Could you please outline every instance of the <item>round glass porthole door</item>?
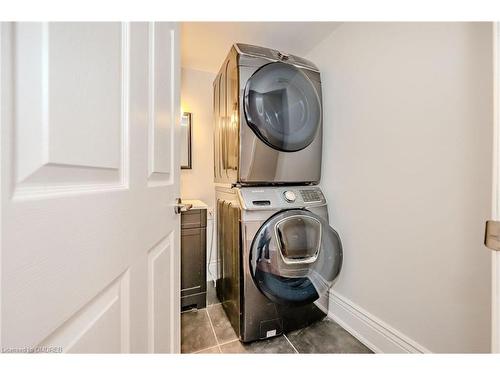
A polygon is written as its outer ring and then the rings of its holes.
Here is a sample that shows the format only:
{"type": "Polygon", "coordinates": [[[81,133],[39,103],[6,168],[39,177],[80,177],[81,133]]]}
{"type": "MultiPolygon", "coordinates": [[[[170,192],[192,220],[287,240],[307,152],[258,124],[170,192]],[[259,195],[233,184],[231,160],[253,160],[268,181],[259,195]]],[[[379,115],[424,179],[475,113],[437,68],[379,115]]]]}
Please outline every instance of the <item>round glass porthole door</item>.
{"type": "Polygon", "coordinates": [[[314,139],[321,122],[321,105],[318,93],[314,85],[304,72],[292,65],[279,62],[268,64],[257,70],[247,82],[244,94],[244,109],[247,122],[257,136],[268,145],[280,151],[292,152],[301,150],[308,146],[314,139]]]}
{"type": "Polygon", "coordinates": [[[336,231],[322,218],[309,211],[300,209],[293,209],[279,212],[267,220],[256,233],[250,251],[250,271],[255,282],[260,291],[273,302],[284,305],[298,306],[314,302],[319,298],[329,289],[339,273],[342,265],[342,247],[340,239],[336,231]]]}

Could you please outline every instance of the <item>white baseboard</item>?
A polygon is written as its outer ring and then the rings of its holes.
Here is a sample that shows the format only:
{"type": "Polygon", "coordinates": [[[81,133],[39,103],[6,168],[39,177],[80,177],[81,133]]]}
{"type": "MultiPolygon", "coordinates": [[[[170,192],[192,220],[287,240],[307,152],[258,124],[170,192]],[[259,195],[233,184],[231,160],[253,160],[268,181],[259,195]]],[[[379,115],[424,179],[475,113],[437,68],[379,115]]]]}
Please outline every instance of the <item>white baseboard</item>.
{"type": "Polygon", "coordinates": [[[335,321],[365,345],[376,353],[431,353],[429,350],[403,334],[385,322],[382,321],[348,299],[335,292],[330,290],[329,295],[329,309],[328,316],[335,321]]]}

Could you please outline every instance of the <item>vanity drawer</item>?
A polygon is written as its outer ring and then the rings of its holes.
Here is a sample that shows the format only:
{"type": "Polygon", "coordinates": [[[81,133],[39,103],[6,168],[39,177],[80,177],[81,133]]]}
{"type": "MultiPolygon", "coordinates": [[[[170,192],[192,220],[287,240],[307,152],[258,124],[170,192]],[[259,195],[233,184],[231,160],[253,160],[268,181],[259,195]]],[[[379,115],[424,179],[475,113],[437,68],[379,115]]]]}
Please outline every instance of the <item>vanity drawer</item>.
{"type": "Polygon", "coordinates": [[[181,229],[202,228],[206,227],[207,213],[207,209],[192,209],[181,214],[181,229]]]}

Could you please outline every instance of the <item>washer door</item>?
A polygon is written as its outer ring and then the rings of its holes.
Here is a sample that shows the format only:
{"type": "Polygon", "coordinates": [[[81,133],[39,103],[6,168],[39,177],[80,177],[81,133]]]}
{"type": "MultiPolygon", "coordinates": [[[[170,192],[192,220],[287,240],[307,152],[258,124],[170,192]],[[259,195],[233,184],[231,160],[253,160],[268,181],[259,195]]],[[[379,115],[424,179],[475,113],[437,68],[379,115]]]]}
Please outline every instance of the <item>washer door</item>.
{"type": "Polygon", "coordinates": [[[260,291],[273,302],[284,305],[298,306],[311,303],[319,298],[329,289],[339,273],[342,265],[342,248],[341,241],[336,231],[322,218],[309,211],[300,209],[293,209],[279,212],[267,220],[261,227],[254,238],[250,252],[250,271],[255,282],[260,291]]]}
{"type": "Polygon", "coordinates": [[[304,72],[293,65],[277,62],[265,65],[255,72],[247,82],[244,94],[244,110],[247,122],[257,136],[269,146],[280,151],[291,152],[298,151],[308,146],[314,139],[321,122],[321,105],[318,93],[314,85],[304,72]]]}

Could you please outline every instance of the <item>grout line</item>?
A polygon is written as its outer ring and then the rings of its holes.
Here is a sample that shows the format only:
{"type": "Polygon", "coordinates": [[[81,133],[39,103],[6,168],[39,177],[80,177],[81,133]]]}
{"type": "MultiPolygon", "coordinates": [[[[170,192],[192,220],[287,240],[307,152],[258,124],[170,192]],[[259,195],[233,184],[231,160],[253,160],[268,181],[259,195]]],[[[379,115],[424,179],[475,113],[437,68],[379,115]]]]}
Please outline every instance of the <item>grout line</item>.
{"type": "Polygon", "coordinates": [[[213,325],[212,320],[208,311],[208,309],[206,309],[207,315],[209,319],[210,324],[215,338],[217,343],[217,346],[219,346],[219,351],[220,349],[220,344],[218,339],[213,325]]]}
{"type": "Polygon", "coordinates": [[[199,309],[197,308],[191,308],[193,309],[189,309],[187,310],[181,311],[181,315],[185,313],[193,312],[202,311],[206,308],[199,309]]]}
{"type": "MultiPolygon", "coordinates": [[[[240,339],[236,338],[228,341],[220,342],[215,331],[211,317],[209,312],[208,305],[207,307],[207,314],[209,318],[212,329],[215,337],[218,344],[218,348],[220,352],[220,353],[224,354],[221,347],[224,345],[237,341],[240,339]]],[[[210,306],[220,305],[223,304],[219,302],[219,303],[211,305],[210,306]]]]}
{"type": "Polygon", "coordinates": [[[203,351],[210,349],[216,348],[216,346],[219,350],[220,351],[219,345],[216,345],[209,347],[196,351],[197,352],[187,353],[188,354],[198,354],[203,351]]]}
{"type": "Polygon", "coordinates": [[[292,347],[297,354],[299,354],[298,350],[295,347],[291,342],[286,335],[287,334],[283,334],[283,335],[288,342],[292,347]]]}
{"type": "Polygon", "coordinates": [[[226,345],[227,344],[232,343],[236,341],[240,341],[239,340],[238,338],[234,339],[233,339],[229,341],[226,341],[222,343],[220,343],[220,346],[226,345]]]}

